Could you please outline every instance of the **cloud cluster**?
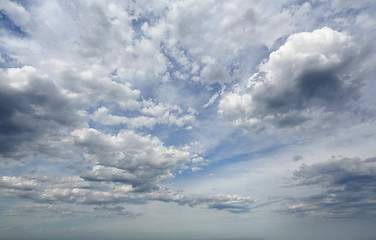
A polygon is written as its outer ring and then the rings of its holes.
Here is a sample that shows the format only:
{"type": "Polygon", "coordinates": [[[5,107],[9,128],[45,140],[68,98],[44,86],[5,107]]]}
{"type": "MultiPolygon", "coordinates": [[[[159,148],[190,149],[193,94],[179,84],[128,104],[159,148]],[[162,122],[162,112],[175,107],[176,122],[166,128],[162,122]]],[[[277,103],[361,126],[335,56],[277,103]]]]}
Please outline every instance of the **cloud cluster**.
{"type": "Polygon", "coordinates": [[[189,151],[189,146],[181,148],[171,147],[167,147],[157,138],[149,136],[144,136],[128,130],[122,130],[115,136],[110,136],[93,129],[84,129],[71,132],[75,139],[76,144],[85,150],[85,156],[88,166],[93,166],[91,171],[85,174],[83,178],[93,181],[106,181],[121,182],[129,184],[136,188],[153,188],[156,184],[173,177],[171,170],[176,169],[191,161],[195,157],[189,151]]]}
{"type": "Polygon", "coordinates": [[[339,218],[348,218],[354,217],[359,218],[376,217],[376,158],[372,158],[364,160],[357,158],[339,158],[308,166],[303,164],[294,174],[298,186],[303,186],[325,188],[322,192],[310,195],[306,197],[289,199],[282,212],[294,215],[304,215],[328,217],[339,218]]]}
{"type": "Polygon", "coordinates": [[[299,126],[305,122],[314,119],[321,118],[327,114],[340,113],[348,110],[350,104],[357,99],[360,86],[359,81],[354,81],[346,74],[346,70],[357,55],[358,49],[349,36],[326,27],[312,32],[304,32],[291,35],[279,49],[271,53],[266,61],[259,65],[259,71],[250,78],[245,87],[235,86],[232,92],[227,93],[220,101],[219,112],[224,119],[235,125],[250,129],[262,130],[267,127],[294,127],[299,126]]]}
{"type": "MultiPolygon", "coordinates": [[[[202,205],[210,209],[225,210],[234,213],[241,213],[248,212],[255,207],[256,200],[248,196],[232,195],[210,195],[206,196],[194,195],[185,195],[181,193],[176,193],[168,189],[158,186],[153,189],[144,189],[141,191],[130,184],[117,184],[118,180],[111,173],[111,179],[105,179],[108,181],[95,181],[98,179],[88,179],[77,177],[66,177],[57,179],[35,179],[20,177],[16,177],[2,176],[0,180],[1,196],[5,197],[22,198],[27,200],[31,200],[40,208],[46,208],[45,211],[51,212],[51,204],[70,204],[88,206],[93,206],[91,210],[104,210],[108,209],[119,215],[127,215],[132,216],[134,215],[124,209],[123,204],[144,204],[150,201],[156,201],[172,203],[176,203],[180,205],[187,205],[192,207],[202,205]]],[[[69,212],[57,209],[54,209],[56,213],[59,212],[61,216],[73,216],[78,210],[74,208],[69,212]]],[[[37,208],[33,212],[38,213],[37,208]]]]}

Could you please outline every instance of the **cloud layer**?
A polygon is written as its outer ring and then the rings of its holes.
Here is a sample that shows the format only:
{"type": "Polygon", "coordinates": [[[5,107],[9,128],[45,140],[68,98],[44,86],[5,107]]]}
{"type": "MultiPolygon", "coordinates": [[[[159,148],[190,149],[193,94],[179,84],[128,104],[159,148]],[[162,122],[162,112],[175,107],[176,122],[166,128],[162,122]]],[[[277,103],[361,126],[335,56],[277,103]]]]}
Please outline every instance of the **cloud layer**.
{"type": "Polygon", "coordinates": [[[301,198],[290,199],[282,211],[289,214],[298,215],[306,215],[337,218],[348,218],[359,217],[364,218],[376,216],[376,210],[375,206],[376,200],[375,196],[376,190],[376,159],[372,158],[364,160],[357,158],[339,158],[308,166],[303,164],[299,170],[294,173],[295,178],[299,186],[318,187],[323,187],[325,191],[305,197],[301,198]]]}

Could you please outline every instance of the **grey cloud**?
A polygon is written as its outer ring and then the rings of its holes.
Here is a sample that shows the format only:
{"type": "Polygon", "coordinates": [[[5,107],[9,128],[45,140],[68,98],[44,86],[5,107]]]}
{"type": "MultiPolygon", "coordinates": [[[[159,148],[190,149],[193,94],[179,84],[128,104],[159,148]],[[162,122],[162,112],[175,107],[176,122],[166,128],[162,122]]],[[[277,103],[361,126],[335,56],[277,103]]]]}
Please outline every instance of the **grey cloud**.
{"type": "Polygon", "coordinates": [[[220,210],[225,210],[234,213],[245,213],[250,211],[255,205],[256,201],[252,198],[248,196],[229,195],[215,195],[207,198],[203,198],[198,202],[207,204],[208,208],[220,210]]]}
{"type": "Polygon", "coordinates": [[[61,207],[57,204],[31,203],[33,204],[27,204],[24,206],[18,207],[12,208],[14,209],[9,209],[3,213],[2,214],[3,216],[10,217],[17,216],[24,217],[24,216],[41,218],[50,218],[58,216],[61,217],[72,217],[76,216],[77,213],[81,214],[85,214],[85,212],[76,210],[74,211],[70,208],[65,207],[61,207]]]}
{"type": "MultiPolygon", "coordinates": [[[[93,206],[93,209],[98,211],[97,215],[109,217],[112,214],[133,217],[138,215],[126,211],[120,204],[124,203],[131,204],[144,204],[150,201],[158,201],[172,203],[194,207],[199,205],[205,206],[210,209],[223,210],[238,214],[250,212],[255,206],[256,202],[251,196],[229,195],[210,195],[206,196],[198,195],[186,195],[174,192],[164,187],[156,186],[152,189],[146,189],[143,191],[136,191],[131,185],[123,184],[116,184],[110,181],[102,182],[86,180],[78,177],[72,177],[56,179],[34,179],[18,177],[3,176],[0,180],[1,195],[5,197],[18,198],[22,198],[28,200],[32,200],[37,207],[33,210],[27,210],[32,214],[40,214],[40,209],[45,209],[48,216],[52,215],[65,216],[73,216],[80,211],[73,208],[71,211],[63,210],[67,208],[51,208],[60,204],[69,204],[87,206],[93,206]]],[[[13,212],[20,214],[16,208],[13,212]]],[[[14,214],[10,210],[7,214],[14,214]]]]}
{"type": "Polygon", "coordinates": [[[0,179],[0,183],[1,195],[5,197],[29,199],[34,199],[38,198],[38,193],[37,189],[41,186],[40,182],[34,179],[29,179],[18,177],[2,176],[0,179]]]}
{"type": "Polygon", "coordinates": [[[0,180],[0,187],[5,188],[3,189],[14,190],[23,191],[27,192],[32,191],[39,185],[37,180],[33,179],[28,179],[28,181],[20,177],[16,177],[2,176],[2,178],[0,180]]]}
{"type": "Polygon", "coordinates": [[[89,205],[112,204],[122,202],[145,203],[141,196],[131,195],[132,189],[131,185],[118,185],[111,183],[102,183],[86,181],[84,179],[77,177],[71,177],[51,179],[33,179],[22,177],[17,177],[3,176],[0,180],[1,195],[6,197],[21,198],[31,200],[37,203],[46,203],[50,204],[63,203],[69,203],[85,205],[89,205]]]}
{"type": "MultiPolygon", "coordinates": [[[[113,167],[109,167],[98,165],[93,167],[91,171],[81,176],[84,179],[89,181],[102,182],[102,181],[115,182],[126,184],[131,184],[133,192],[149,192],[158,187],[155,184],[156,182],[144,173],[140,172],[146,170],[130,169],[126,170],[119,168],[113,167]]],[[[150,170],[150,174],[164,176],[162,175],[167,173],[164,171],[150,170]]]]}
{"type": "Polygon", "coordinates": [[[65,95],[47,76],[39,72],[35,68],[28,66],[21,68],[12,68],[0,72],[2,79],[0,86],[0,110],[1,114],[0,119],[0,153],[6,156],[20,154],[19,148],[25,143],[32,143],[32,141],[36,141],[44,136],[53,134],[58,136],[60,128],[69,127],[77,125],[80,114],[74,103],[74,100],[65,95]]]}
{"type": "Polygon", "coordinates": [[[289,199],[281,211],[293,215],[312,215],[339,218],[337,217],[352,217],[357,218],[372,217],[376,217],[376,162],[374,158],[363,160],[356,158],[340,158],[330,160],[322,163],[316,164],[310,166],[302,165],[299,170],[294,173],[295,179],[298,183],[297,185],[323,188],[325,190],[317,194],[313,194],[306,197],[289,199]]]}
{"type": "Polygon", "coordinates": [[[160,182],[169,179],[173,177],[171,170],[181,167],[185,164],[190,162],[194,157],[190,152],[188,146],[184,148],[166,147],[158,138],[140,134],[127,130],[120,131],[116,136],[106,135],[94,129],[75,130],[72,134],[75,138],[76,144],[82,147],[86,152],[85,157],[89,166],[93,166],[92,171],[82,175],[82,177],[89,180],[104,181],[117,181],[131,184],[134,188],[143,188],[147,186],[151,187],[160,182]]]}
{"type": "Polygon", "coordinates": [[[293,157],[293,161],[297,161],[295,162],[302,160],[303,158],[304,157],[300,155],[296,155],[293,157]]]}
{"type": "Polygon", "coordinates": [[[167,202],[174,202],[181,205],[187,205],[193,207],[200,205],[206,206],[207,208],[212,209],[223,210],[238,214],[250,212],[254,208],[256,207],[256,200],[249,196],[243,196],[234,194],[232,195],[219,194],[215,195],[209,195],[205,196],[201,195],[185,195],[181,193],[176,193],[168,189],[164,188],[159,188],[159,190],[154,192],[149,195],[149,199],[152,200],[167,202]]]}
{"type": "Polygon", "coordinates": [[[350,37],[343,33],[337,32],[329,28],[322,28],[314,31],[294,34],[289,37],[284,45],[270,55],[268,60],[259,65],[259,72],[255,74],[249,79],[246,87],[236,86],[231,93],[227,93],[222,99],[219,106],[219,112],[224,119],[245,128],[262,130],[261,126],[288,127],[295,127],[308,122],[308,126],[328,114],[348,112],[355,111],[353,106],[360,95],[360,90],[362,83],[361,79],[351,78],[348,74],[348,70],[352,61],[357,58],[358,50],[350,37]]]}
{"type": "Polygon", "coordinates": [[[6,210],[1,215],[5,217],[26,217],[43,218],[47,219],[59,217],[68,218],[109,218],[124,217],[133,218],[139,216],[139,215],[126,210],[123,206],[111,204],[107,205],[94,205],[84,206],[80,205],[79,208],[77,205],[66,203],[55,203],[57,202],[51,204],[47,203],[29,203],[6,210]]]}
{"type": "Polygon", "coordinates": [[[218,82],[219,83],[223,84],[229,82],[231,82],[232,79],[229,74],[228,71],[225,66],[222,66],[218,64],[211,64],[213,65],[208,65],[203,68],[200,74],[200,82],[204,84],[209,84],[218,82]]]}
{"type": "Polygon", "coordinates": [[[142,214],[133,213],[127,210],[123,207],[119,205],[101,205],[103,206],[99,206],[92,208],[97,212],[93,213],[95,214],[95,217],[104,218],[125,217],[123,216],[130,218],[134,218],[141,215],[142,214]]]}

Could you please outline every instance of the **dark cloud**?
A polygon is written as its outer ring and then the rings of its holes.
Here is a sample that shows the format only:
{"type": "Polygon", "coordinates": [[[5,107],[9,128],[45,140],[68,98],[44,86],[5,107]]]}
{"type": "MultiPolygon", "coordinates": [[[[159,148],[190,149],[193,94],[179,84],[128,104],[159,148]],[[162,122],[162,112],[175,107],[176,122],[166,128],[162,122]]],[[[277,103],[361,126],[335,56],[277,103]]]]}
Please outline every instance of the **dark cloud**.
{"type": "Polygon", "coordinates": [[[24,66],[26,67],[9,69],[0,72],[2,79],[0,86],[0,154],[6,156],[18,154],[19,156],[21,151],[19,148],[24,144],[31,143],[38,140],[47,135],[58,135],[60,128],[75,126],[80,115],[73,100],[68,97],[45,75],[39,72],[35,68],[28,66],[24,66]]]}
{"type": "Polygon", "coordinates": [[[325,191],[305,197],[289,199],[285,207],[282,212],[294,215],[311,215],[338,218],[339,217],[350,217],[355,218],[376,217],[376,163],[375,158],[363,160],[356,158],[340,158],[309,166],[303,164],[299,170],[294,173],[295,178],[299,186],[306,186],[323,188],[325,191]]]}

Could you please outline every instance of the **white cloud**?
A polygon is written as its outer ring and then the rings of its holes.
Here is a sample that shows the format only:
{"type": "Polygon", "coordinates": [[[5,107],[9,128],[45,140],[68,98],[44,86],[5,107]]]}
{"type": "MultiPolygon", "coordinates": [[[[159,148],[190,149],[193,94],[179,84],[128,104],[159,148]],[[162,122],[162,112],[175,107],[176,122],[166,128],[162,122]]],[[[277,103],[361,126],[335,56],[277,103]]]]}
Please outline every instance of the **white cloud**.
{"type": "Polygon", "coordinates": [[[72,135],[76,138],[75,143],[85,149],[85,157],[88,165],[93,166],[90,172],[83,174],[84,179],[99,181],[116,181],[128,183],[135,187],[142,188],[153,188],[159,183],[173,177],[171,170],[181,167],[185,164],[190,162],[193,157],[189,151],[189,147],[178,148],[176,147],[166,147],[158,138],[139,134],[129,130],[123,130],[114,136],[104,134],[94,129],[81,129],[73,132],[72,135]]]}
{"type": "Polygon", "coordinates": [[[357,96],[361,82],[354,82],[346,76],[346,72],[351,62],[357,55],[357,48],[349,36],[344,33],[337,32],[329,28],[323,28],[314,31],[294,34],[289,37],[284,45],[270,54],[268,59],[259,65],[259,71],[251,77],[245,87],[235,86],[232,92],[227,93],[220,101],[219,112],[224,119],[245,128],[263,129],[269,125],[277,127],[293,126],[298,127],[304,122],[316,118],[320,118],[332,112],[343,112],[349,110],[347,103],[352,102],[357,96]]]}
{"type": "MultiPolygon", "coordinates": [[[[17,198],[19,197],[35,201],[34,209],[23,208],[27,212],[19,213],[20,209],[14,209],[6,212],[7,216],[13,215],[36,214],[37,217],[49,215],[53,216],[57,214],[64,217],[70,217],[79,214],[88,215],[88,212],[83,211],[75,207],[76,204],[87,206],[93,206],[93,210],[111,210],[115,204],[127,203],[134,204],[144,204],[150,201],[156,201],[172,203],[194,207],[198,205],[203,205],[210,209],[225,210],[234,213],[243,213],[248,212],[255,207],[256,200],[249,196],[243,196],[234,194],[230,195],[209,195],[205,196],[195,195],[186,195],[174,192],[168,189],[156,186],[152,189],[142,191],[129,185],[120,184],[114,184],[111,180],[118,181],[117,177],[122,178],[126,177],[123,170],[112,168],[107,168],[106,173],[102,172],[98,172],[92,173],[102,177],[109,176],[108,182],[100,182],[99,178],[94,181],[90,181],[77,177],[68,177],[57,179],[40,179],[36,180],[27,178],[3,176],[0,180],[1,196],[17,198]],[[69,209],[57,207],[52,212],[51,205],[51,201],[56,206],[63,204],[74,204],[69,209]]],[[[121,210],[118,214],[133,217],[134,215],[123,208],[119,206],[112,210],[121,210]]],[[[107,211],[98,214],[106,214],[107,211]]]]}
{"type": "Polygon", "coordinates": [[[30,20],[31,17],[29,12],[21,5],[15,2],[6,0],[1,0],[0,3],[0,9],[4,11],[15,23],[19,28],[21,26],[22,30],[26,30],[22,28],[27,25],[30,20]]]}
{"type": "Polygon", "coordinates": [[[139,102],[140,108],[139,112],[139,116],[129,118],[125,116],[117,116],[110,114],[109,108],[103,107],[99,107],[96,111],[92,116],[93,120],[105,125],[117,125],[121,124],[128,125],[131,129],[138,128],[146,128],[153,129],[156,124],[164,124],[169,126],[174,125],[178,127],[182,127],[187,125],[193,123],[195,119],[195,113],[190,110],[185,114],[182,109],[176,105],[172,106],[165,104],[160,103],[156,104],[151,101],[143,101],[139,102]]]}

